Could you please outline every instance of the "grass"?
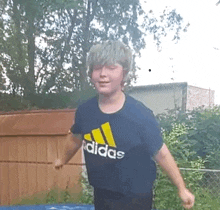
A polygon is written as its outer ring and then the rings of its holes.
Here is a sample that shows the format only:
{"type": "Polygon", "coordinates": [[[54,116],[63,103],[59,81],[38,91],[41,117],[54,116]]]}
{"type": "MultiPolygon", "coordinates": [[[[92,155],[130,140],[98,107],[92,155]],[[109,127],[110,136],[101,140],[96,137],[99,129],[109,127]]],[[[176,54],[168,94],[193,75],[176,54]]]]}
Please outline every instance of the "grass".
{"type": "MultiPolygon", "coordinates": [[[[202,188],[198,188],[193,194],[195,195],[195,204],[193,208],[193,210],[216,210],[220,209],[220,195],[213,195],[209,190],[209,189],[202,188]]],[[[172,192],[168,190],[166,196],[164,193],[163,196],[163,200],[162,198],[161,200],[162,196],[158,195],[158,197],[156,197],[154,205],[154,209],[159,209],[180,210],[184,210],[184,209],[181,205],[181,201],[179,197],[177,195],[177,191],[172,191],[172,192]]]]}
{"type": "Polygon", "coordinates": [[[35,195],[24,197],[18,201],[18,200],[13,202],[13,205],[31,205],[50,204],[60,204],[65,203],[84,204],[93,204],[93,199],[92,197],[87,195],[84,193],[73,193],[69,190],[60,190],[56,188],[55,188],[53,189],[52,189],[48,192],[43,192],[35,194],[35,195]]]}
{"type": "MultiPolygon", "coordinates": [[[[14,201],[12,205],[29,205],[52,204],[72,203],[77,204],[88,204],[93,205],[93,188],[88,184],[88,180],[85,178],[83,178],[79,181],[81,182],[83,191],[80,193],[74,193],[74,189],[61,190],[57,188],[54,188],[47,192],[39,193],[32,196],[29,196],[19,201],[14,201]]],[[[174,186],[169,184],[171,180],[165,179],[164,182],[157,186],[154,203],[154,209],[185,210],[181,205],[181,201],[178,196],[174,186]]],[[[216,193],[210,192],[208,188],[203,187],[199,187],[194,190],[195,200],[195,204],[192,210],[215,210],[220,209],[220,198],[219,200],[220,195],[216,193]]]]}
{"type": "Polygon", "coordinates": [[[76,193],[76,191],[75,187],[74,189],[70,189],[68,185],[66,190],[59,189],[58,187],[54,187],[49,191],[37,193],[31,196],[27,196],[13,201],[10,205],[31,205],[52,204],[65,204],[69,203],[80,204],[88,204],[93,205],[93,190],[92,186],[89,185],[88,181],[87,176],[86,176],[82,174],[79,180],[79,183],[82,188],[78,189],[76,193]]]}
{"type": "MultiPolygon", "coordinates": [[[[34,194],[36,195],[24,198],[19,202],[12,204],[15,205],[30,205],[51,204],[60,204],[65,203],[84,204],[88,204],[93,205],[93,197],[85,192],[83,193],[78,194],[74,194],[67,190],[62,190],[58,192],[58,189],[52,189],[51,191],[44,193],[34,194]]],[[[195,193],[196,199],[195,205],[193,209],[194,210],[207,210],[220,209],[220,201],[219,197],[214,197],[205,189],[201,189],[201,191],[195,193]]],[[[157,204],[155,205],[156,209],[163,209],[176,210],[176,208],[172,208],[172,206],[171,202],[168,208],[167,206],[162,204],[164,202],[157,201],[157,204]]],[[[183,209],[185,208],[178,207],[178,209],[183,209]]],[[[167,199],[169,198],[165,198],[163,199],[167,199]]]]}

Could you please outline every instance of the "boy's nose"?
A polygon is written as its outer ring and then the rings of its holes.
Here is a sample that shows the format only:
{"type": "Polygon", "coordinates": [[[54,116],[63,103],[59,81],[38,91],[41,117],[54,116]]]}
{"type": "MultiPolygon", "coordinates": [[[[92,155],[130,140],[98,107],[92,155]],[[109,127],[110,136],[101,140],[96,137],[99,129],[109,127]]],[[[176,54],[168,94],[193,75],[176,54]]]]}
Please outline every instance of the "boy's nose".
{"type": "Polygon", "coordinates": [[[100,75],[106,75],[106,70],[107,70],[105,66],[104,66],[101,68],[100,75]]]}

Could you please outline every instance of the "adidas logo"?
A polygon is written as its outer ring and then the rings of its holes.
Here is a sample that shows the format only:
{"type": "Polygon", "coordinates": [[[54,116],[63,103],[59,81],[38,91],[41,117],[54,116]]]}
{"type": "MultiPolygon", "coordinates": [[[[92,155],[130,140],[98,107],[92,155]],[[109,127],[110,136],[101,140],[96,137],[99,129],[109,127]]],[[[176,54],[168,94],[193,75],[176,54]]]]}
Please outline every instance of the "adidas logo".
{"type": "Polygon", "coordinates": [[[104,157],[108,157],[112,159],[121,159],[124,157],[125,153],[122,151],[117,151],[116,146],[114,139],[109,122],[106,123],[101,125],[101,128],[96,129],[92,130],[91,135],[90,133],[84,135],[83,146],[84,150],[92,154],[98,155],[104,157]]]}

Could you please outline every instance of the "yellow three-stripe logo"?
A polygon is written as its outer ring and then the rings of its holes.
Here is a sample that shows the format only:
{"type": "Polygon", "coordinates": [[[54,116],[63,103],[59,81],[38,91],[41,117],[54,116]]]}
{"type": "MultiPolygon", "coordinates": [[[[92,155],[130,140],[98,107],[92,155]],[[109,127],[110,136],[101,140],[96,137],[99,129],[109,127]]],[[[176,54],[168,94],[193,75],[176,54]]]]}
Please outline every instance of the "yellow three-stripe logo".
{"type": "MultiPolygon", "coordinates": [[[[101,127],[103,131],[104,135],[109,146],[113,147],[117,147],[116,146],[111,129],[109,122],[106,123],[101,125],[101,127]]],[[[99,128],[92,130],[92,134],[94,138],[95,141],[99,144],[104,144],[102,145],[106,144],[106,143],[103,136],[101,132],[101,129],[99,128]]],[[[92,141],[92,137],[91,134],[85,134],[84,137],[85,140],[92,141]]]]}

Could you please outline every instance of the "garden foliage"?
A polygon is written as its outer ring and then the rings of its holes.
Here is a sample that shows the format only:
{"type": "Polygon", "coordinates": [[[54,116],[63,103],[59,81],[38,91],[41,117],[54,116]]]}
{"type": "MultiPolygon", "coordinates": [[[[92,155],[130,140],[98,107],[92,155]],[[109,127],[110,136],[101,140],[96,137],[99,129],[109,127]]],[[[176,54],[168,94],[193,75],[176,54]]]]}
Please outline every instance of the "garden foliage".
{"type": "MultiPolygon", "coordinates": [[[[174,157],[178,167],[184,168],[188,168],[199,169],[204,168],[204,162],[201,157],[194,158],[195,152],[192,150],[193,144],[189,144],[187,141],[186,136],[188,128],[183,124],[173,124],[172,129],[169,133],[163,131],[163,139],[170,151],[174,157]]],[[[178,197],[178,192],[175,186],[171,182],[168,178],[166,174],[165,175],[158,166],[158,177],[155,183],[155,188],[154,192],[155,196],[154,203],[156,209],[172,209],[179,210],[183,209],[181,205],[181,201],[178,197]]],[[[199,187],[199,182],[203,179],[203,174],[197,171],[193,171],[189,173],[184,173],[183,176],[188,188],[192,190],[194,194],[199,187]]]]}
{"type": "MultiPolygon", "coordinates": [[[[220,169],[219,156],[220,146],[220,107],[216,106],[212,108],[200,108],[185,112],[185,113],[178,110],[169,110],[167,114],[161,114],[157,116],[160,122],[162,130],[164,142],[166,143],[180,168],[196,169],[200,169],[204,168],[209,169],[220,169]]],[[[183,176],[187,186],[194,194],[196,198],[195,206],[194,209],[220,209],[219,194],[213,193],[213,189],[209,186],[213,186],[213,183],[219,183],[219,178],[213,179],[208,172],[204,172],[193,170],[189,171],[185,170],[181,170],[183,176]]],[[[162,171],[158,167],[158,177],[155,183],[155,209],[184,209],[181,205],[181,201],[178,197],[178,193],[176,188],[162,171]]]]}
{"type": "Polygon", "coordinates": [[[220,164],[219,160],[220,156],[220,106],[215,106],[211,108],[198,108],[191,111],[183,112],[176,110],[170,110],[166,113],[157,115],[157,117],[160,123],[162,130],[167,133],[170,133],[173,127],[174,123],[185,124],[187,127],[187,133],[184,138],[185,138],[185,142],[192,145],[191,149],[195,152],[192,158],[196,158],[199,155],[204,160],[206,160],[205,164],[205,168],[210,169],[220,169],[220,164]]]}

